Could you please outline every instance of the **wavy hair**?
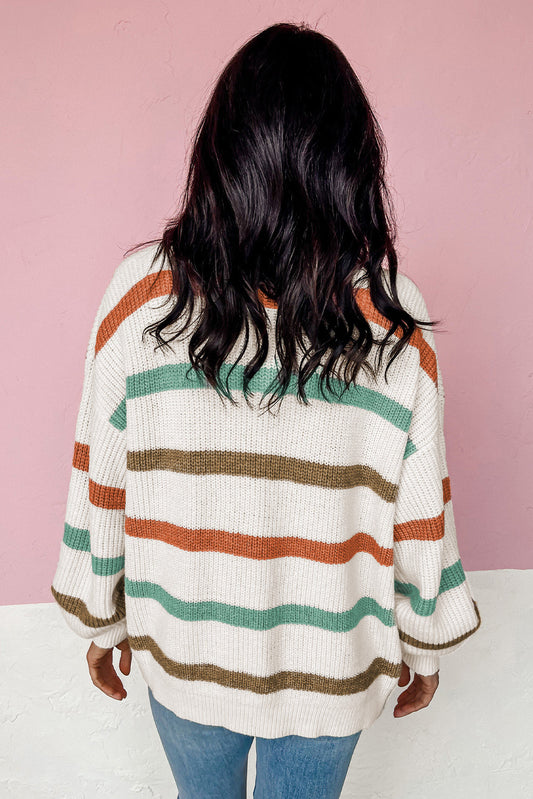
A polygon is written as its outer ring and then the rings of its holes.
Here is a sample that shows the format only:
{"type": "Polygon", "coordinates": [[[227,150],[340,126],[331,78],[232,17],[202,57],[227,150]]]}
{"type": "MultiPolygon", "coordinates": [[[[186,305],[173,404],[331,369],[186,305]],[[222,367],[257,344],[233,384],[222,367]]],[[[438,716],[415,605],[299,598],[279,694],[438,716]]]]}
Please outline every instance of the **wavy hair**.
{"type": "Polygon", "coordinates": [[[194,137],[185,189],[177,215],[168,221],[161,238],[131,247],[128,253],[148,244],[159,243],[152,264],[163,253],[171,268],[173,306],[163,319],[144,328],[157,339],[157,347],[166,346],[190,327],[195,298],[200,296],[202,308],[187,349],[192,368],[204,374],[209,384],[235,404],[228,384],[220,382],[220,369],[245,326],[245,340],[237,363],[248,346],[251,321],[258,349],[243,371],[243,391],[248,403],[249,382],[265,362],[268,352],[268,318],[260,293],[277,303],[275,338],[278,374],[263,396],[277,383],[266,409],[286,394],[293,374],[297,372],[298,401],[308,402],[304,386],[313,373],[320,372],[320,387],[332,391],[330,378],[343,363],[345,389],[356,380],[360,367],[376,377],[374,366],[366,361],[374,343],[372,330],[356,301],[354,287],[360,277],[367,279],[372,304],[391,324],[385,337],[379,341],[379,370],[386,345],[399,327],[401,333],[390,354],[387,370],[409,341],[417,326],[440,323],[415,319],[401,306],[397,291],[396,225],[385,177],[386,148],[382,131],[356,74],[336,43],[307,25],[283,22],[270,26],[249,39],[227,63],[213,89],[194,137]],[[189,317],[173,336],[165,340],[160,333],[179,319],[186,308],[189,317]],[[385,289],[383,261],[387,256],[392,298],[385,289]],[[304,355],[299,363],[297,353],[299,347],[304,355]]]}

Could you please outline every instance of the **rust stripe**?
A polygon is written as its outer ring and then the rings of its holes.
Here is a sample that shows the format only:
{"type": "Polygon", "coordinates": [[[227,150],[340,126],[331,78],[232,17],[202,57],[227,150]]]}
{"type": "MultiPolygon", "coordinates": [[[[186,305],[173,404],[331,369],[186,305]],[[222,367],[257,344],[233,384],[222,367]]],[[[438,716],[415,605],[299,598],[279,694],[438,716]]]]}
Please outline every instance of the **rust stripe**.
{"type": "MultiPolygon", "coordinates": [[[[95,348],[95,356],[113,335],[123,321],[132,313],[139,309],[145,303],[151,299],[170,294],[172,290],[172,272],[168,268],[158,273],[150,273],[137,282],[119,301],[103,320],[97,333],[95,348]]],[[[421,330],[417,326],[410,340],[409,344],[419,349],[421,366],[437,385],[437,369],[436,354],[423,337],[421,330]]],[[[373,321],[388,330],[390,326],[390,321],[378,311],[372,302],[369,288],[361,287],[355,290],[356,301],[362,313],[368,321],[373,321]]],[[[258,295],[265,306],[271,308],[278,308],[277,303],[269,298],[259,288],[258,295]]],[[[400,331],[395,331],[394,335],[400,337],[400,331]]]]}
{"type": "MultiPolygon", "coordinates": [[[[417,326],[410,340],[409,344],[419,350],[420,356],[420,365],[437,385],[437,364],[436,355],[434,351],[423,337],[421,329],[417,326]]],[[[377,310],[372,302],[369,288],[361,288],[356,289],[355,295],[357,303],[366,319],[375,322],[388,331],[391,322],[377,310]]],[[[400,339],[401,331],[397,330],[393,334],[400,339]]]]}
{"type": "Polygon", "coordinates": [[[276,309],[278,308],[278,304],[273,300],[268,297],[261,289],[258,289],[258,296],[260,300],[265,307],[276,309]]]}
{"type": "Polygon", "coordinates": [[[379,546],[373,537],[365,533],[358,533],[345,542],[329,543],[291,536],[274,536],[266,537],[243,534],[214,529],[192,529],[157,520],[126,517],[125,524],[125,534],[141,539],[158,540],[187,551],[196,552],[212,551],[258,560],[264,560],[292,556],[329,564],[340,564],[348,562],[356,553],[365,552],[371,554],[382,566],[391,566],[393,562],[393,549],[379,546]]]}
{"type": "Polygon", "coordinates": [[[73,459],[72,463],[73,467],[81,471],[89,472],[89,445],[75,441],[73,459]]]}
{"type": "Polygon", "coordinates": [[[89,501],[94,506],[110,510],[115,509],[125,510],[126,492],[125,488],[118,488],[100,484],[95,482],[89,478],[89,501]]]}
{"type": "MultiPolygon", "coordinates": [[[[445,528],[444,509],[438,517],[415,520],[409,520],[405,522],[394,525],[394,541],[417,539],[415,540],[440,540],[444,535],[445,528]]],[[[443,497],[443,503],[446,504],[451,499],[450,478],[447,476],[442,479],[443,497]]]]}
{"type": "MultiPolygon", "coordinates": [[[[125,509],[126,493],[125,488],[112,487],[98,483],[89,478],[89,500],[92,505],[107,509],[125,509]]],[[[90,450],[90,446],[76,441],[74,446],[73,467],[87,473],[89,472],[90,450]]]]}
{"type": "Polygon", "coordinates": [[[151,299],[170,294],[172,287],[172,273],[168,269],[162,271],[159,275],[155,273],[148,274],[131,287],[107,315],[102,322],[97,332],[95,348],[95,356],[113,335],[124,320],[151,299]]]}
{"type": "Polygon", "coordinates": [[[444,535],[444,510],[437,517],[411,520],[400,523],[394,524],[394,541],[413,540],[429,540],[434,541],[442,539],[444,535]]]}

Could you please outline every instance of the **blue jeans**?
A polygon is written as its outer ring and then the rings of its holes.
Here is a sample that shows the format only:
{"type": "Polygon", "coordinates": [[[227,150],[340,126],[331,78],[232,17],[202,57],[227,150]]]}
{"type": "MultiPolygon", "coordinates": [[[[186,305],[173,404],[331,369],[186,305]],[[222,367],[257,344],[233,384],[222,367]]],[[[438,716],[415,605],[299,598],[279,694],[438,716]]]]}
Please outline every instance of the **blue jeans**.
{"type": "MultiPolygon", "coordinates": [[[[246,799],[248,756],[254,737],[238,733],[221,726],[205,725],[179,717],[156,700],[148,686],[149,701],[155,724],[178,789],[178,799],[246,799]]],[[[324,736],[309,738],[292,735],[271,739],[256,737],[256,780],[252,799],[339,799],[354,750],[362,731],[344,737],[324,736]]]]}

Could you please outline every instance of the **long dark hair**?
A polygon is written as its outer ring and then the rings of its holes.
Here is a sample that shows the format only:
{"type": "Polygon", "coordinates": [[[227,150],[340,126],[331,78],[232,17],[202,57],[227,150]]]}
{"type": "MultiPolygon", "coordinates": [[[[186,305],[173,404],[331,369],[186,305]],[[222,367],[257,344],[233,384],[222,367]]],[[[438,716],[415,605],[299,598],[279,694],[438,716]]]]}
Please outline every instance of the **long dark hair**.
{"type": "Polygon", "coordinates": [[[415,319],[401,306],[396,287],[397,257],[394,246],[396,227],[384,173],[386,152],[382,131],[356,74],[337,45],[305,24],[277,23],[251,37],[228,62],[217,81],[195,135],[183,200],[178,214],[167,222],[162,238],[134,246],[128,252],[159,241],[152,263],[163,253],[171,268],[173,307],[163,319],[145,328],[163,347],[190,327],[195,297],[201,297],[202,309],[188,347],[190,363],[220,393],[235,403],[227,383],[225,388],[219,380],[220,368],[245,326],[245,342],[238,361],[248,345],[250,319],[259,348],[243,372],[243,392],[248,402],[248,383],[262,366],[268,353],[267,315],[261,294],[277,306],[275,338],[280,393],[273,393],[266,409],[286,393],[294,371],[298,370],[298,399],[307,403],[304,385],[316,370],[332,391],[330,379],[338,362],[344,364],[344,389],[355,381],[360,368],[367,369],[375,380],[376,372],[367,359],[374,341],[371,327],[355,300],[354,287],[360,277],[367,278],[371,301],[379,313],[392,323],[379,345],[378,369],[385,347],[398,328],[402,331],[390,354],[387,370],[409,341],[417,326],[440,323],[415,319]],[[189,317],[171,338],[164,340],[160,333],[179,319],[186,307],[189,317]],[[385,291],[383,261],[387,256],[392,297],[385,291]],[[297,359],[297,345],[304,350],[300,366],[297,359]]]}

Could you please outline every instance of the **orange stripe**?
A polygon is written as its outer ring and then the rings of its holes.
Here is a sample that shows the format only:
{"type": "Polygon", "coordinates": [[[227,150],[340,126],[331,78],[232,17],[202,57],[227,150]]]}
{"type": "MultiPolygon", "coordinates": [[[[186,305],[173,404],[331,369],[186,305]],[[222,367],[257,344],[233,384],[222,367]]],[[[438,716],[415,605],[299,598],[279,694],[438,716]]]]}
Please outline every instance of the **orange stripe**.
{"type": "MultiPolygon", "coordinates": [[[[420,353],[420,365],[437,385],[437,365],[436,356],[434,351],[423,337],[421,329],[417,326],[410,340],[410,345],[417,348],[420,353]]],[[[356,299],[362,313],[368,321],[373,321],[388,330],[390,326],[390,322],[377,310],[372,302],[369,288],[358,288],[355,293],[356,299]]],[[[394,333],[399,339],[402,333],[397,329],[394,333]]]]}
{"type": "Polygon", "coordinates": [[[391,566],[393,562],[392,548],[380,547],[372,536],[364,533],[357,533],[348,541],[330,544],[291,536],[279,536],[263,537],[212,529],[192,529],[157,520],[125,517],[125,531],[127,535],[137,538],[159,540],[187,551],[197,552],[204,551],[215,551],[258,560],[292,556],[305,558],[313,561],[334,564],[347,563],[357,552],[368,552],[382,565],[391,566]]]}
{"type": "Polygon", "coordinates": [[[151,299],[170,294],[172,287],[172,272],[168,269],[162,271],[160,275],[153,273],[148,274],[134,285],[120,300],[102,321],[97,333],[95,348],[95,356],[113,335],[124,320],[130,315],[151,299]],[[151,287],[155,279],[155,286],[151,287]]]}
{"type": "MultiPolygon", "coordinates": [[[[435,353],[431,347],[424,338],[422,334],[421,329],[417,327],[414,332],[410,340],[410,345],[419,349],[420,355],[420,365],[437,385],[437,365],[435,353]]],[[[361,311],[367,320],[375,322],[387,330],[390,328],[390,321],[377,310],[372,302],[369,288],[358,287],[355,292],[357,303],[361,311]]],[[[278,307],[276,302],[270,299],[259,289],[258,294],[261,300],[266,307],[274,308],[278,307]]],[[[401,334],[398,330],[394,334],[399,338],[401,334]]]]}
{"type": "MultiPolygon", "coordinates": [[[[151,273],[145,276],[132,287],[102,321],[97,334],[95,348],[95,356],[113,335],[124,320],[131,314],[137,310],[150,299],[170,294],[172,290],[172,272],[168,268],[159,273],[151,273]]],[[[417,348],[420,353],[420,365],[437,385],[437,365],[435,353],[422,335],[421,329],[417,327],[410,340],[410,345],[417,348]]],[[[369,288],[359,288],[355,292],[357,304],[367,321],[373,321],[388,330],[390,326],[390,321],[377,310],[371,300],[369,288]]],[[[266,296],[259,288],[258,295],[264,305],[270,308],[278,308],[277,303],[266,296]]],[[[400,331],[395,331],[394,335],[400,337],[400,331]]]]}
{"type": "Polygon", "coordinates": [[[106,509],[118,509],[125,510],[125,505],[126,493],[125,489],[107,486],[95,482],[89,478],[89,501],[94,506],[106,509]]]}
{"type": "Polygon", "coordinates": [[[72,464],[74,468],[79,469],[77,470],[88,472],[89,468],[89,445],[75,441],[74,446],[74,452],[72,464]]]}
{"type": "Polygon", "coordinates": [[[444,510],[437,517],[411,520],[402,523],[394,524],[394,533],[393,535],[394,541],[411,540],[440,540],[444,535],[444,510]]]}
{"type": "Polygon", "coordinates": [[[418,346],[420,353],[420,365],[433,381],[436,386],[438,381],[437,362],[435,352],[423,337],[419,327],[416,331],[420,333],[420,342],[415,346],[418,346]]]}
{"type": "Polygon", "coordinates": [[[258,295],[260,300],[265,307],[277,309],[278,305],[275,300],[270,299],[261,289],[258,289],[258,295]]]}
{"type": "Polygon", "coordinates": [[[449,475],[442,479],[443,489],[443,496],[444,504],[451,500],[451,488],[449,475]]]}
{"type": "MultiPolygon", "coordinates": [[[[97,483],[89,478],[89,500],[92,505],[107,509],[125,509],[125,504],[126,494],[125,489],[107,486],[97,483]]],[[[76,441],[74,447],[73,467],[85,472],[89,472],[90,446],[76,441]]]]}

